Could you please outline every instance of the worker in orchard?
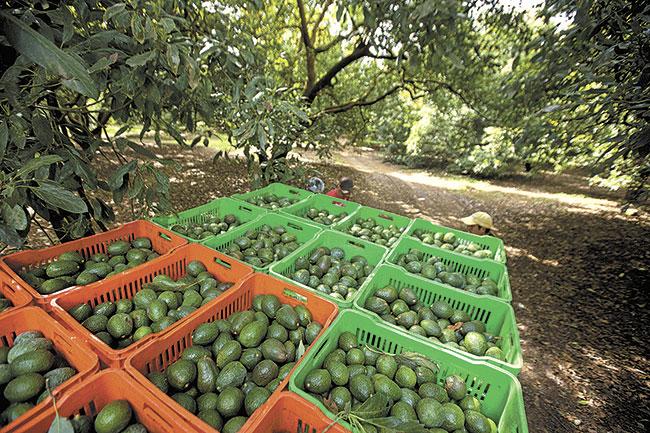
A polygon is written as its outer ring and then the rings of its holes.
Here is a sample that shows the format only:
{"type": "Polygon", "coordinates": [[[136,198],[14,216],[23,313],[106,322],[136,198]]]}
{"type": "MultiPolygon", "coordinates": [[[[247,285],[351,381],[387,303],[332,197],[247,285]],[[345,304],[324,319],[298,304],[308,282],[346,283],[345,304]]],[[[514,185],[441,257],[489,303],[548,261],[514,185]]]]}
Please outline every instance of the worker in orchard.
{"type": "Polygon", "coordinates": [[[327,191],[327,195],[333,197],[341,199],[349,200],[353,187],[353,181],[348,177],[344,177],[340,179],[338,186],[328,192],[327,191]]]}
{"type": "Polygon", "coordinates": [[[491,235],[496,229],[493,224],[493,220],[491,216],[487,212],[478,211],[460,220],[467,226],[467,231],[473,234],[480,235],[491,235]]]}

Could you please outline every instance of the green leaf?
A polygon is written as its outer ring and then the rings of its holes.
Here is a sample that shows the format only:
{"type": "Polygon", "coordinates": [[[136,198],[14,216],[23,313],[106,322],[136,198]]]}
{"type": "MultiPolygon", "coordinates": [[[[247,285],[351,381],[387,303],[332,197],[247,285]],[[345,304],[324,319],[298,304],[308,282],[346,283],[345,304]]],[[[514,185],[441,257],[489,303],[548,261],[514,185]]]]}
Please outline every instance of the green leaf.
{"type": "Polygon", "coordinates": [[[74,429],[71,421],[66,418],[62,417],[57,414],[49,428],[48,433],[74,433],[74,429]]]}
{"type": "Polygon", "coordinates": [[[431,361],[427,358],[420,354],[415,352],[404,352],[394,357],[396,362],[407,366],[410,368],[414,369],[419,366],[421,367],[425,367],[431,370],[436,374],[439,370],[438,365],[431,361]]]}
{"type": "Polygon", "coordinates": [[[24,243],[23,239],[17,234],[16,230],[4,224],[0,223],[0,242],[7,244],[7,245],[19,247],[24,243]]]}
{"type": "Polygon", "coordinates": [[[124,176],[134,170],[137,166],[137,160],[133,160],[128,163],[122,166],[117,170],[113,174],[110,178],[108,182],[110,189],[113,191],[119,190],[123,186],[124,182],[124,176]]]}
{"type": "Polygon", "coordinates": [[[306,350],[305,346],[302,340],[300,340],[298,347],[296,350],[296,355],[295,359],[301,359],[304,354],[306,350]]]}
{"type": "Polygon", "coordinates": [[[74,57],[59,48],[45,37],[33,29],[26,23],[12,16],[8,11],[0,11],[6,36],[14,48],[28,59],[49,71],[55,72],[66,79],[62,81],[65,86],[86,96],[97,99],[99,95],[96,85],[82,64],[74,57]]]}
{"type": "Polygon", "coordinates": [[[33,189],[33,192],[42,200],[54,207],[60,209],[73,213],[84,213],[88,211],[86,204],[81,198],[70,191],[53,182],[39,181],[39,187],[33,189]]]}
{"type": "Polygon", "coordinates": [[[6,224],[18,231],[26,229],[28,225],[28,220],[24,210],[20,205],[16,205],[12,207],[6,203],[2,203],[2,217],[6,224]]]}
{"type": "Polygon", "coordinates": [[[142,18],[137,13],[133,13],[131,21],[131,28],[133,35],[134,39],[141,44],[143,44],[146,38],[144,27],[142,24],[142,18]]]}
{"type": "Polygon", "coordinates": [[[0,161],[4,157],[6,150],[8,142],[8,132],[9,134],[8,128],[6,122],[2,121],[1,123],[0,121],[0,161]]]}
{"type": "Polygon", "coordinates": [[[364,419],[382,417],[386,415],[389,409],[390,402],[388,398],[385,394],[377,393],[369,398],[356,409],[352,413],[357,416],[364,419]]]}
{"type": "Polygon", "coordinates": [[[152,159],[158,159],[158,156],[152,151],[146,147],[139,144],[135,142],[122,138],[117,139],[120,140],[124,140],[127,146],[129,147],[137,153],[147,158],[152,159]]]}
{"type": "Polygon", "coordinates": [[[263,127],[261,127],[263,126],[258,124],[257,130],[258,136],[258,143],[261,150],[266,150],[267,144],[267,138],[266,133],[263,127]]]}
{"type": "Polygon", "coordinates": [[[53,142],[53,132],[48,118],[43,115],[37,112],[32,118],[32,127],[35,135],[38,141],[44,146],[50,146],[53,142]]]}
{"type": "Polygon", "coordinates": [[[174,74],[178,74],[178,69],[180,62],[180,58],[179,51],[176,45],[170,44],[167,48],[166,55],[166,59],[168,64],[170,68],[174,74]]]}
{"type": "Polygon", "coordinates": [[[141,66],[145,64],[151,59],[154,57],[155,53],[154,51],[147,51],[147,52],[133,56],[127,59],[126,61],[127,65],[134,67],[141,66]]]}
{"type": "Polygon", "coordinates": [[[377,427],[381,427],[388,430],[403,433],[429,433],[425,426],[416,421],[404,421],[396,417],[390,416],[392,417],[373,418],[368,422],[377,427]]]}
{"type": "Polygon", "coordinates": [[[125,10],[126,5],[123,3],[117,3],[106,9],[103,18],[104,21],[108,21],[112,18],[125,10]]]}
{"type": "Polygon", "coordinates": [[[57,155],[47,155],[38,157],[31,160],[24,165],[20,169],[16,171],[14,177],[21,178],[26,175],[34,171],[43,166],[48,166],[55,163],[63,161],[61,157],[57,155]]]}

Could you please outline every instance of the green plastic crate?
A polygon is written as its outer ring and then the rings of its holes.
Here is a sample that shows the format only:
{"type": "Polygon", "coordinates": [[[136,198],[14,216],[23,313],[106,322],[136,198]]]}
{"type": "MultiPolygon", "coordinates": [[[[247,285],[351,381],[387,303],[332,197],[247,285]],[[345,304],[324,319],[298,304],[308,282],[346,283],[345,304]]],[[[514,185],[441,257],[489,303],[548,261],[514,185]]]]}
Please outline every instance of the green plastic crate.
{"type": "MultiPolygon", "coordinates": [[[[331,301],[336,303],[342,308],[351,308],[354,299],[348,300],[341,300],[324,293],[316,291],[308,286],[299,283],[291,279],[291,275],[295,272],[295,263],[298,258],[305,255],[309,256],[317,248],[323,246],[330,248],[337,247],[343,249],[347,258],[357,255],[361,255],[367,260],[369,264],[377,267],[386,253],[386,249],[384,247],[347,235],[330,230],[325,230],[313,241],[300,248],[287,257],[271,266],[271,274],[279,278],[300,286],[305,288],[331,301]]],[[[361,286],[357,292],[357,297],[366,283],[370,280],[370,275],[367,280],[361,286]]]]}
{"type": "MultiPolygon", "coordinates": [[[[263,188],[244,193],[232,195],[232,198],[245,202],[250,205],[262,209],[266,209],[268,208],[262,208],[247,202],[247,199],[265,194],[276,194],[278,197],[291,198],[298,200],[294,205],[312,196],[314,194],[309,191],[280,183],[273,183],[263,188]]],[[[267,209],[270,210],[276,210],[274,209],[267,209]]]]}
{"type": "MultiPolygon", "coordinates": [[[[288,233],[296,234],[297,242],[302,245],[314,239],[321,230],[320,227],[315,226],[285,215],[274,213],[268,213],[243,226],[230,231],[222,235],[202,241],[203,245],[221,252],[228,255],[227,248],[238,238],[242,236],[249,230],[256,230],[265,225],[275,226],[280,225],[285,226],[288,233]]],[[[272,263],[262,267],[254,266],[243,261],[241,261],[259,272],[269,273],[269,268],[272,263]]]]}
{"type": "Polygon", "coordinates": [[[306,219],[309,223],[326,228],[333,226],[328,226],[318,223],[310,219],[305,215],[310,208],[327,211],[331,214],[338,215],[345,211],[349,216],[337,224],[343,223],[347,219],[354,216],[355,212],[362,206],[356,203],[321,194],[315,194],[306,200],[288,207],[280,209],[280,212],[297,217],[306,219]]]}
{"type": "MultiPolygon", "coordinates": [[[[425,260],[431,257],[439,257],[445,265],[451,265],[454,272],[459,272],[467,275],[470,274],[482,278],[488,277],[492,279],[496,282],[499,296],[495,297],[490,295],[477,295],[486,298],[500,299],[508,302],[512,302],[512,296],[508,272],[505,264],[490,260],[481,259],[457,253],[429,245],[424,244],[418,240],[407,236],[401,239],[394,248],[386,257],[386,262],[396,265],[399,255],[404,254],[413,248],[423,251],[425,260]]],[[[410,274],[420,279],[427,281],[432,281],[414,274],[410,274]]],[[[448,285],[444,285],[455,290],[461,290],[448,285]]]]}
{"type": "MultiPolygon", "coordinates": [[[[169,230],[175,224],[184,224],[189,223],[202,222],[210,215],[216,215],[221,218],[226,215],[233,214],[239,219],[240,225],[235,228],[238,228],[249,222],[254,220],[267,213],[267,210],[245,203],[225,197],[217,199],[203,205],[180,212],[176,214],[165,216],[159,216],[152,219],[153,222],[169,230]]],[[[201,242],[210,238],[202,239],[197,239],[187,236],[174,232],[184,238],[194,242],[201,242]]],[[[214,236],[222,236],[222,234],[214,236]]]]}
{"type": "MultiPolygon", "coordinates": [[[[382,210],[364,206],[361,206],[356,212],[353,217],[333,225],[334,229],[348,234],[348,230],[355,222],[357,218],[367,219],[368,218],[373,218],[377,224],[387,227],[390,225],[395,225],[400,228],[405,228],[399,238],[404,236],[412,222],[412,220],[404,216],[382,210]]],[[[387,246],[389,249],[393,247],[387,246]]]]}
{"type": "MultiPolygon", "coordinates": [[[[467,292],[457,290],[436,282],[419,278],[398,267],[388,264],[384,264],[377,269],[354,301],[354,307],[393,328],[401,332],[408,332],[398,326],[382,321],[379,315],[368,310],[364,307],[367,300],[379,289],[390,285],[399,290],[405,287],[412,289],[421,303],[427,307],[435,302],[441,300],[448,302],[452,308],[464,311],[469,314],[472,320],[478,320],[486,324],[487,331],[496,336],[501,337],[501,347],[506,357],[505,361],[485,356],[478,356],[445,346],[462,356],[477,362],[488,362],[504,369],[515,375],[519,374],[523,364],[520,342],[514,311],[510,305],[502,301],[477,295],[467,292]]],[[[409,334],[439,348],[441,344],[415,334],[409,334]]]]}
{"type": "MultiPolygon", "coordinates": [[[[469,395],[473,395],[481,402],[482,412],[496,422],[499,433],[527,433],[528,429],[521,387],[516,378],[507,371],[494,366],[465,359],[444,348],[427,345],[422,340],[397,332],[382,323],[375,322],[371,317],[356,311],[347,310],[341,312],[335,321],[315,344],[292,375],[289,382],[289,389],[319,407],[321,411],[334,420],[335,415],[326,408],[320,400],[303,390],[304,381],[307,374],[314,369],[321,367],[326,356],[338,346],[338,338],[345,330],[355,334],[360,344],[367,344],[389,354],[398,354],[405,351],[420,353],[437,364],[439,368],[437,376],[439,384],[443,385],[444,379],[450,375],[458,375],[466,381],[469,395]]],[[[349,430],[350,426],[345,422],[340,423],[349,430]]]]}
{"type": "Polygon", "coordinates": [[[503,241],[496,237],[487,235],[483,236],[476,235],[463,231],[443,226],[437,225],[429,221],[424,220],[417,217],[407,231],[407,236],[413,237],[414,231],[419,229],[426,233],[445,233],[450,232],[456,235],[460,242],[466,244],[473,242],[479,245],[484,249],[490,250],[494,255],[493,260],[504,263],[507,261],[505,249],[503,241]]]}

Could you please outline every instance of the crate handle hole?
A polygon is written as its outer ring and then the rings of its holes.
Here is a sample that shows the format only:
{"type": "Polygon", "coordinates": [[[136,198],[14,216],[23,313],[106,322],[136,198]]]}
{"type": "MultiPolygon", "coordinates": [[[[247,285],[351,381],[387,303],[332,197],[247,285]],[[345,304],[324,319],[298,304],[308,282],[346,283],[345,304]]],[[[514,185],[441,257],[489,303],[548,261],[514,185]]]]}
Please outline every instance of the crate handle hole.
{"type": "Polygon", "coordinates": [[[228,269],[232,269],[232,265],[218,257],[214,257],[214,262],[228,269]]]}
{"type": "Polygon", "coordinates": [[[292,298],[304,303],[307,303],[308,300],[306,296],[300,294],[295,292],[295,291],[288,289],[285,288],[283,291],[283,295],[287,297],[292,298]]]}
{"type": "Polygon", "coordinates": [[[170,241],[173,239],[168,235],[162,232],[159,232],[159,237],[165,240],[170,241]]]}

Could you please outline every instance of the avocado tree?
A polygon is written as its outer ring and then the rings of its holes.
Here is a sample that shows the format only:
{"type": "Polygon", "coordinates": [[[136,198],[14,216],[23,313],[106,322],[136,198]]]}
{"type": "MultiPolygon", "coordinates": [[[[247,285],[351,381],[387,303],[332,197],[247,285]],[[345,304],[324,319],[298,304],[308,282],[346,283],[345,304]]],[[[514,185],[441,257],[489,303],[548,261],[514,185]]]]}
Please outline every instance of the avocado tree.
{"type": "Polygon", "coordinates": [[[205,124],[223,126],[231,109],[233,81],[241,78],[239,72],[244,66],[255,72],[255,60],[250,43],[232,43],[234,30],[226,13],[206,11],[199,1],[109,1],[79,0],[67,2],[33,1],[3,2],[0,11],[0,203],[0,243],[20,245],[37,215],[49,222],[60,240],[65,241],[102,229],[113,219],[113,211],[106,198],[111,196],[116,205],[127,199],[138,209],[169,209],[169,180],[154,163],[174,164],[157,158],[156,154],[139,142],[126,138],[123,133],[132,125],[139,125],[141,140],[150,130],[156,143],[161,144],[161,132],[169,133],[181,146],[195,146],[203,137],[196,132],[205,124]],[[95,168],[97,158],[107,158],[115,167],[109,178],[100,178],[95,168]],[[112,135],[107,132],[106,126],[110,119],[124,126],[112,135]],[[205,37],[207,30],[196,23],[206,23],[208,14],[211,25],[209,45],[205,37]],[[182,131],[196,135],[188,144],[182,131]]]}

